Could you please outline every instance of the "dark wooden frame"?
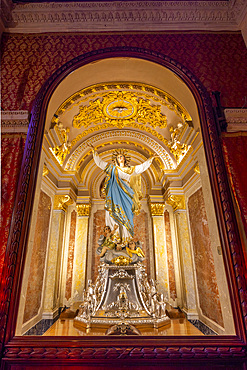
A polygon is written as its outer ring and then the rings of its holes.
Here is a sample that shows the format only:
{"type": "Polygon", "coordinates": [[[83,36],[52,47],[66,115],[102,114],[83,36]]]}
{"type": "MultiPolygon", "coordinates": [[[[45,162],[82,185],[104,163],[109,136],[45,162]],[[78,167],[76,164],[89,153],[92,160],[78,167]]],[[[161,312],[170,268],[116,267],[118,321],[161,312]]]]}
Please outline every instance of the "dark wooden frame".
{"type": "Polygon", "coordinates": [[[120,47],[94,51],[76,58],[67,63],[55,72],[46,82],[41,89],[34,103],[22,166],[16,202],[13,214],[12,223],[3,274],[1,304],[0,336],[2,355],[2,368],[7,369],[11,368],[18,369],[24,364],[36,369],[49,365],[49,369],[56,365],[62,365],[71,368],[78,366],[86,368],[91,365],[102,364],[109,366],[132,365],[148,366],[153,365],[186,367],[188,365],[201,365],[214,364],[214,367],[232,363],[235,368],[245,367],[246,355],[246,326],[247,302],[245,277],[246,268],[242,263],[242,250],[236,222],[221,149],[220,139],[216,126],[216,119],[209,94],[197,78],[192,73],[175,61],[164,55],[137,48],[120,47]],[[32,204],[34,197],[37,173],[42,143],[47,107],[52,94],[61,81],[70,73],[80,67],[96,60],[122,56],[139,58],[157,63],[171,70],[189,87],[196,101],[198,108],[209,173],[222,247],[224,260],[236,330],[236,335],[226,336],[198,337],[84,337],[14,337],[18,308],[21,283],[27,245],[28,233],[30,225],[32,204]]]}

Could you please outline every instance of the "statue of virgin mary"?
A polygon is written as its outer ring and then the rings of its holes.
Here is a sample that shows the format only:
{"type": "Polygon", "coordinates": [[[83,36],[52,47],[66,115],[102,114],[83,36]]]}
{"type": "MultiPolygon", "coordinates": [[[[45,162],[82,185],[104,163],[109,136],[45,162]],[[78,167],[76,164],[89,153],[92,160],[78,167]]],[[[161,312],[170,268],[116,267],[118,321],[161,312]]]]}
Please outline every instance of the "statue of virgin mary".
{"type": "Polygon", "coordinates": [[[140,203],[141,195],[141,179],[140,174],[147,170],[150,166],[154,157],[153,156],[143,163],[136,166],[129,166],[130,158],[126,149],[113,150],[112,158],[113,164],[103,161],[92,146],[94,160],[97,166],[103,170],[106,174],[104,189],[105,195],[105,208],[106,212],[105,217],[105,224],[113,230],[116,229],[114,234],[118,243],[124,245],[134,238],[134,229],[133,218],[134,214],[139,214],[141,205],[140,203]]]}

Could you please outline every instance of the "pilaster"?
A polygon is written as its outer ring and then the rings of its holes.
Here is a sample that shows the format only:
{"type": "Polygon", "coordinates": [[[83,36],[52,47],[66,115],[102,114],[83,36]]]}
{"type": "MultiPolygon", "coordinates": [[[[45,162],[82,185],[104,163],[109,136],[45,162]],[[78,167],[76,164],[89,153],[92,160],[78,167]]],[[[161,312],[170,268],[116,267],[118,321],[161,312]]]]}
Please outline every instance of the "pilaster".
{"type": "Polygon", "coordinates": [[[195,285],[193,269],[191,247],[189,234],[187,213],[185,207],[185,200],[183,195],[171,195],[166,199],[167,204],[171,205],[173,209],[174,214],[176,231],[178,244],[180,253],[180,257],[182,293],[182,308],[190,319],[194,319],[198,318],[196,307],[196,302],[195,285]]]}
{"type": "Polygon", "coordinates": [[[60,299],[59,290],[60,290],[59,283],[61,269],[62,255],[64,237],[65,227],[66,212],[69,204],[73,202],[69,195],[55,195],[54,200],[52,220],[50,240],[49,251],[47,262],[47,275],[45,288],[45,292],[44,309],[43,318],[51,318],[55,317],[59,308],[60,303],[60,299]]]}

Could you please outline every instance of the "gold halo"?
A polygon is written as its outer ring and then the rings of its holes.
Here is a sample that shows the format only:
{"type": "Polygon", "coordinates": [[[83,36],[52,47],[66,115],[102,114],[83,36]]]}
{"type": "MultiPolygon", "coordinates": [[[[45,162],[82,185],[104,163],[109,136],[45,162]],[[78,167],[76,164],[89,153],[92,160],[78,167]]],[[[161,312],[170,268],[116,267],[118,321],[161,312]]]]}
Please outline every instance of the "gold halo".
{"type": "Polygon", "coordinates": [[[127,166],[129,165],[131,158],[126,149],[122,149],[122,148],[120,149],[115,149],[112,154],[112,160],[115,165],[117,165],[117,156],[121,154],[122,155],[125,157],[127,166]]]}

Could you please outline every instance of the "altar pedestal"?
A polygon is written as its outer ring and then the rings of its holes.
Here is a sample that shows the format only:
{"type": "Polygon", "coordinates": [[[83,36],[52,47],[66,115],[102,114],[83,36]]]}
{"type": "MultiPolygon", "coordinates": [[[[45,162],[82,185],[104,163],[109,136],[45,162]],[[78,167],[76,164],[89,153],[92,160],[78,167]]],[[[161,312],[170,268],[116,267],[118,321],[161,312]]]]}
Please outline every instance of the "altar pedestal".
{"type": "Polygon", "coordinates": [[[111,265],[102,263],[99,268],[99,274],[95,286],[89,281],[84,301],[80,306],[78,315],[74,320],[74,326],[82,330],[91,328],[108,329],[112,326],[117,325],[133,326],[135,328],[156,328],[158,329],[170,324],[170,319],[166,314],[166,306],[162,294],[158,293],[155,282],[152,280],[148,281],[144,266],[140,263],[132,265],[124,266],[111,265]]]}

